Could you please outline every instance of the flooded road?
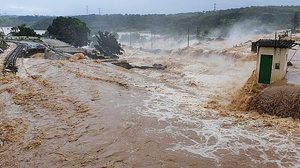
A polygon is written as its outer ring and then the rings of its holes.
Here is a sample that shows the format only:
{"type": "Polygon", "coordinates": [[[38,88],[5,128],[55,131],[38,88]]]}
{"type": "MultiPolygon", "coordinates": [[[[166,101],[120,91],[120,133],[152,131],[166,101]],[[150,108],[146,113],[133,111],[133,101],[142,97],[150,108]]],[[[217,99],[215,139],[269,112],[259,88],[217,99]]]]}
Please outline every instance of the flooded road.
{"type": "Polygon", "coordinates": [[[256,113],[232,112],[226,110],[225,105],[229,103],[231,97],[240,89],[250,76],[255,67],[255,63],[248,49],[249,45],[227,49],[211,49],[202,45],[197,47],[156,54],[142,51],[137,49],[127,49],[125,54],[122,58],[135,65],[151,65],[157,63],[169,66],[166,70],[143,70],[135,69],[127,70],[110,64],[89,60],[76,60],[71,61],[36,59],[32,58],[18,60],[19,72],[16,77],[1,78],[0,97],[1,116],[0,123],[0,167],[7,167],[171,167],[300,167],[300,137],[299,122],[291,119],[281,119],[269,116],[261,116],[256,113]],[[209,101],[216,101],[222,105],[218,108],[206,108],[209,101]]]}

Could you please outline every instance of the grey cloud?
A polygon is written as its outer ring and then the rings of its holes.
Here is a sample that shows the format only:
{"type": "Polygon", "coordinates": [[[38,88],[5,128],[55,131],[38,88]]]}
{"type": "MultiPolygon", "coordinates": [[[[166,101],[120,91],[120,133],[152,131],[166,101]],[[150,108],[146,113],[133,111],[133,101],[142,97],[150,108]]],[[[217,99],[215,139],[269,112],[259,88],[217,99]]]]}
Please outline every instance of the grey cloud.
{"type": "Polygon", "coordinates": [[[218,9],[223,9],[243,7],[249,6],[268,5],[300,5],[300,0],[231,0],[213,0],[215,1],[207,0],[50,0],[52,1],[46,0],[26,0],[26,4],[23,0],[0,0],[1,4],[0,8],[2,13],[12,14],[19,15],[79,15],[86,14],[86,6],[88,6],[90,14],[96,14],[100,11],[97,9],[101,8],[102,14],[143,14],[164,13],[166,14],[173,13],[192,12],[212,10],[213,8],[213,4],[216,3],[218,9]]]}

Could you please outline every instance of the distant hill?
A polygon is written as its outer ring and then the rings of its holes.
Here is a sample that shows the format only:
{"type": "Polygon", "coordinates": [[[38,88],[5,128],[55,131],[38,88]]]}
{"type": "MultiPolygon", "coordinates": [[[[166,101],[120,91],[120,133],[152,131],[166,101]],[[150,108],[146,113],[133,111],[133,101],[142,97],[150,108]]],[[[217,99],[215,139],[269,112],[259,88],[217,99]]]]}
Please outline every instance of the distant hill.
{"type": "MultiPolygon", "coordinates": [[[[38,21],[42,21],[53,17],[47,16],[10,16],[12,15],[7,16],[6,15],[2,16],[4,15],[0,16],[0,26],[4,27],[13,26],[17,26],[23,24],[29,25],[31,26],[35,25],[38,21]]],[[[46,25],[41,26],[41,28],[47,27],[48,25],[44,24],[46,25]]]]}
{"type": "MultiPolygon", "coordinates": [[[[288,28],[292,28],[292,19],[295,13],[300,13],[300,6],[265,6],[263,7],[248,7],[244,8],[213,11],[204,12],[186,13],[166,15],[159,14],[145,15],[123,15],[119,14],[109,15],[93,15],[73,16],[87,23],[88,27],[94,32],[102,30],[118,32],[123,31],[150,31],[159,34],[172,34],[177,35],[186,34],[188,27],[193,35],[197,32],[207,33],[207,31],[211,31],[217,28],[218,29],[225,32],[231,27],[238,23],[243,23],[247,22],[252,24],[253,27],[258,26],[262,26],[274,29],[288,28]]],[[[51,24],[54,17],[46,16],[0,16],[0,26],[14,26],[22,24],[26,24],[31,26],[35,29],[46,29],[51,24]]]]}

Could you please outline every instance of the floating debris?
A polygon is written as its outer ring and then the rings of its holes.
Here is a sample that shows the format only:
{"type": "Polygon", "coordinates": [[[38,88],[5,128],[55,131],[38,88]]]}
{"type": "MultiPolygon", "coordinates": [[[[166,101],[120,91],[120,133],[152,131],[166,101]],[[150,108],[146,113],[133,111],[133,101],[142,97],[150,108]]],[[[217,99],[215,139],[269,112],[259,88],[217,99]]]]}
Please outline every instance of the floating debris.
{"type": "Polygon", "coordinates": [[[168,67],[167,66],[160,64],[154,64],[151,66],[135,66],[130,64],[126,61],[121,61],[117,62],[111,63],[117,66],[123,67],[123,68],[127,69],[131,69],[135,68],[140,69],[153,69],[160,70],[164,70],[168,67]]]}

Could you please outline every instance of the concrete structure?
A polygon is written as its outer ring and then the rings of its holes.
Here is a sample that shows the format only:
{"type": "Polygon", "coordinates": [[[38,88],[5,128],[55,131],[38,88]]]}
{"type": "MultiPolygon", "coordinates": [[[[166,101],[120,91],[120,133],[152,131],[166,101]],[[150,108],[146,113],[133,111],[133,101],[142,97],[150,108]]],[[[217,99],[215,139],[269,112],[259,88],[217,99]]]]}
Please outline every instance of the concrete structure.
{"type": "Polygon", "coordinates": [[[48,48],[49,48],[56,52],[64,53],[68,53],[74,55],[72,54],[81,53],[85,53],[86,51],[85,49],[81,48],[76,48],[69,44],[62,41],[55,39],[44,38],[40,39],[42,40],[44,44],[48,46],[48,48]]]}
{"type": "Polygon", "coordinates": [[[288,49],[292,48],[295,44],[294,41],[290,40],[260,40],[252,44],[252,51],[257,52],[257,69],[256,67],[257,81],[259,83],[266,84],[270,84],[280,80],[284,79],[285,76],[287,72],[287,67],[288,49]]]}

